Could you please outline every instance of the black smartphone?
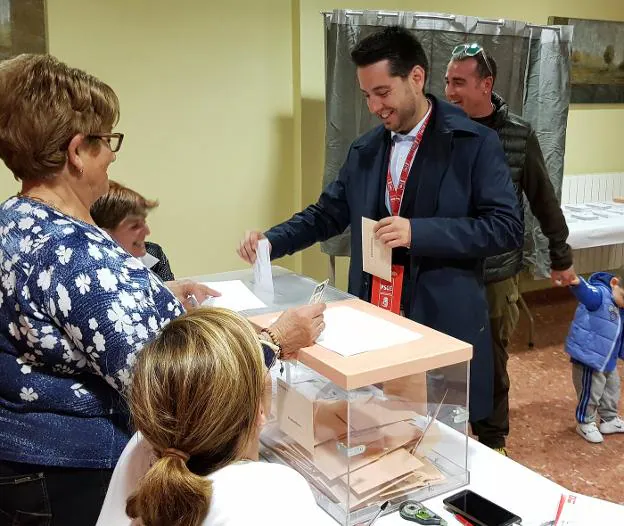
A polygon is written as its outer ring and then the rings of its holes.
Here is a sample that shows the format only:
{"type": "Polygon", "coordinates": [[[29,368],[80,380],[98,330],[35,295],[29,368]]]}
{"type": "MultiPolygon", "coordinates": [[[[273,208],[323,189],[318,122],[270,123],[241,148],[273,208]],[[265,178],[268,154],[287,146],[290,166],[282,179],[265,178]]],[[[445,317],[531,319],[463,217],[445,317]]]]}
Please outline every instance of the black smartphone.
{"type": "Polygon", "coordinates": [[[443,500],[443,502],[451,511],[460,515],[466,518],[476,526],[509,526],[521,523],[521,518],[507,510],[469,490],[464,490],[443,500]]]}

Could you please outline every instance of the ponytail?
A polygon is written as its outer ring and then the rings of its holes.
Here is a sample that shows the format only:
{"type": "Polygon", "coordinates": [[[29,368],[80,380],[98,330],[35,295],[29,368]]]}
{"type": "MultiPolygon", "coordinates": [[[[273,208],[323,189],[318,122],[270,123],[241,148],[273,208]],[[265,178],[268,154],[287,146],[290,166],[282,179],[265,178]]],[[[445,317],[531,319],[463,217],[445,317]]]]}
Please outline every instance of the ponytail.
{"type": "Polygon", "coordinates": [[[212,494],[212,484],[210,480],[192,473],[186,465],[184,459],[174,455],[167,455],[158,459],[141,480],[136,491],[127,501],[126,512],[131,519],[140,518],[144,526],[201,526],[208,513],[212,494]]]}
{"type": "Polygon", "coordinates": [[[212,483],[207,477],[240,457],[252,441],[257,441],[258,417],[264,392],[264,366],[261,346],[251,325],[237,314],[225,309],[213,308],[198,308],[172,321],[139,353],[129,394],[129,404],[135,427],[160,456],[140,481],[136,490],[127,501],[126,512],[129,517],[142,520],[144,526],[200,526],[208,514],[212,496],[212,483]]]}

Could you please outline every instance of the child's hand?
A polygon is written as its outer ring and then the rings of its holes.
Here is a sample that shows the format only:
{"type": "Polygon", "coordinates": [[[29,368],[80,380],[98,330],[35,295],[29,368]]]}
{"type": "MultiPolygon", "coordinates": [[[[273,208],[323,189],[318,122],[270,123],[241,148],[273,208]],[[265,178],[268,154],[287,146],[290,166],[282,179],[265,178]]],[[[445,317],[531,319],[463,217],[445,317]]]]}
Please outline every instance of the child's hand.
{"type": "Polygon", "coordinates": [[[558,287],[563,287],[568,286],[573,284],[572,280],[577,277],[573,266],[571,266],[564,270],[557,270],[551,269],[551,279],[554,285],[558,287]]]}
{"type": "Polygon", "coordinates": [[[570,284],[571,286],[575,286],[580,284],[580,279],[577,275],[573,275],[575,276],[570,280],[570,284]]]}

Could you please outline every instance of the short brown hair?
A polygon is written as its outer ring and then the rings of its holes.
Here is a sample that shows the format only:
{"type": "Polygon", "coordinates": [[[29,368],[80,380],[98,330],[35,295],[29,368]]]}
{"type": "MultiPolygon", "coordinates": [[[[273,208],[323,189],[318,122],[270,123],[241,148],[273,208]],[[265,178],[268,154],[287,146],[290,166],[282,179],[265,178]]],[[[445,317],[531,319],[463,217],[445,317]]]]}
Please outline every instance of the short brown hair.
{"type": "Polygon", "coordinates": [[[158,201],[147,199],[137,192],[117,182],[110,180],[108,192],[97,200],[91,207],[91,215],[96,224],[102,228],[113,230],[128,216],[146,216],[148,212],[158,206],[158,201]]]}
{"type": "Polygon", "coordinates": [[[259,340],[249,322],[236,313],[222,308],[198,308],[172,321],[139,353],[129,394],[129,405],[135,426],[160,455],[140,481],[136,490],[127,501],[126,512],[130,518],[140,518],[146,526],[200,526],[209,512],[212,495],[212,483],[206,476],[239,459],[254,438],[258,423],[258,411],[264,395],[264,360],[259,340]],[[168,455],[166,451],[174,447],[181,454],[168,455]]]}
{"type": "Polygon", "coordinates": [[[60,170],[66,162],[68,144],[77,133],[86,135],[110,132],[119,119],[119,101],[112,88],[95,77],[79,69],[72,68],[49,55],[23,54],[0,63],[0,156],[16,179],[26,180],[46,177],[60,170]]]}

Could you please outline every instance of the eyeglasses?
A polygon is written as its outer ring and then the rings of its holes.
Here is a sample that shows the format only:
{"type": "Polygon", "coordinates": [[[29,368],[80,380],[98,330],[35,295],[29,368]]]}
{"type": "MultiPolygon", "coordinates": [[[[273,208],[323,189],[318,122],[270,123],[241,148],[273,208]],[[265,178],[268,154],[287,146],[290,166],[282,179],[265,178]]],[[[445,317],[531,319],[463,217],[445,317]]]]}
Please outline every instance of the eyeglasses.
{"type": "Polygon", "coordinates": [[[494,76],[490,63],[484,50],[482,46],[476,42],[474,43],[467,43],[458,45],[453,49],[452,54],[452,58],[456,59],[466,57],[475,57],[480,53],[484,60],[486,66],[489,72],[492,77],[494,76]]]}
{"type": "Polygon", "coordinates": [[[124,135],[123,133],[105,133],[101,134],[91,134],[87,137],[98,139],[103,141],[110,149],[114,153],[119,151],[121,147],[123,141],[124,135]]]}

